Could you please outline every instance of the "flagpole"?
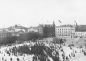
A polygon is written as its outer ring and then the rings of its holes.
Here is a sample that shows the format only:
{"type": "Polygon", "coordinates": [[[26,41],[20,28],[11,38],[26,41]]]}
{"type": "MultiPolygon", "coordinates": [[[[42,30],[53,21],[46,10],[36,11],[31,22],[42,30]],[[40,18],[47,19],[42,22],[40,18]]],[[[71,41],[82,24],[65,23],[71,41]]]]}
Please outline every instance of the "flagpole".
{"type": "Polygon", "coordinates": [[[59,25],[62,25],[62,21],[60,20],[57,21],[61,24],[59,25]]]}

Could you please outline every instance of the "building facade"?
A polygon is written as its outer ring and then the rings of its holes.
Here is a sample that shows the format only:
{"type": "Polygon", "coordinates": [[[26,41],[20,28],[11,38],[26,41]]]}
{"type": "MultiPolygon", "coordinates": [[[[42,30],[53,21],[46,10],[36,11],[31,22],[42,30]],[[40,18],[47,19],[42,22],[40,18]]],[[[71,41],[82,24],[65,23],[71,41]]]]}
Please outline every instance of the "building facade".
{"type": "Polygon", "coordinates": [[[75,32],[75,37],[82,37],[86,38],[86,32],[75,32]]]}
{"type": "Polygon", "coordinates": [[[75,34],[75,27],[71,25],[62,25],[60,26],[56,26],[55,33],[56,37],[62,37],[60,38],[68,37],[73,38],[75,34]]]}
{"type": "Polygon", "coordinates": [[[44,38],[45,37],[55,37],[55,25],[53,21],[53,24],[44,24],[46,25],[42,24],[44,25],[39,25],[39,29],[38,29],[40,34],[42,34],[44,38]]]}
{"type": "Polygon", "coordinates": [[[75,37],[82,37],[86,38],[86,25],[77,25],[75,31],[75,37]]]}
{"type": "Polygon", "coordinates": [[[44,31],[43,33],[44,28],[43,25],[39,25],[38,28],[38,33],[42,35],[43,37],[43,35],[44,31]]]}

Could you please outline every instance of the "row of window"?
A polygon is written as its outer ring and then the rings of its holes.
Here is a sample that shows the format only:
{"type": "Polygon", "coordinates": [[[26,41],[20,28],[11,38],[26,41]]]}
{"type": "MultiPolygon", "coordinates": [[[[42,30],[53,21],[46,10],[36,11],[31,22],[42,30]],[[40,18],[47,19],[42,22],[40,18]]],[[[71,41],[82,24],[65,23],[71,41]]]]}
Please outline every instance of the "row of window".
{"type": "Polygon", "coordinates": [[[58,31],[58,32],[55,33],[62,33],[60,34],[67,33],[69,34],[74,32],[68,31],[70,32],[65,31],[61,32],[62,31],[58,31]]]}
{"type": "Polygon", "coordinates": [[[58,34],[58,36],[69,36],[71,35],[63,34],[58,34]]]}
{"type": "Polygon", "coordinates": [[[80,36],[84,35],[85,37],[86,34],[74,34],[77,35],[82,35],[80,36]]]}
{"type": "Polygon", "coordinates": [[[76,30],[74,29],[56,29],[59,30],[76,30]]]}

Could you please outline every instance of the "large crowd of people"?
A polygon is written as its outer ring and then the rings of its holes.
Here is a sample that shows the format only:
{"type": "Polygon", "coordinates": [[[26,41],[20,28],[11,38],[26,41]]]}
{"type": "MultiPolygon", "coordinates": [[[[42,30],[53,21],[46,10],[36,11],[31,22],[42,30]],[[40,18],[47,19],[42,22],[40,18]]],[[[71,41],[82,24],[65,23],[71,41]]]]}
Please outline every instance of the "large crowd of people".
{"type": "Polygon", "coordinates": [[[28,42],[21,44],[17,44],[10,46],[1,47],[0,50],[0,61],[69,61],[74,57],[75,57],[79,54],[84,52],[85,55],[85,49],[77,47],[71,46],[67,46],[64,44],[54,44],[50,42],[30,42],[26,43],[28,42]],[[23,50],[20,49],[21,47],[22,49],[23,50]]]}

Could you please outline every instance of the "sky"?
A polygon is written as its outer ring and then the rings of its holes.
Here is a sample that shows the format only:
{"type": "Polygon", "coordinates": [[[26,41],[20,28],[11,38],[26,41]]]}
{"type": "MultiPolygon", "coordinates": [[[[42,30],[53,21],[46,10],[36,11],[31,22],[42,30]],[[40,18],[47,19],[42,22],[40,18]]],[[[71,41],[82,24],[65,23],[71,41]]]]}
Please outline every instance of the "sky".
{"type": "Polygon", "coordinates": [[[26,27],[35,26],[37,26],[39,24],[52,24],[53,21],[53,19],[56,25],[67,24],[74,24],[74,20],[75,21],[79,24],[86,24],[86,0],[0,0],[0,28],[4,28],[15,25],[15,24],[19,24],[26,27]],[[59,20],[63,23],[59,23],[58,21],[59,20]]]}

